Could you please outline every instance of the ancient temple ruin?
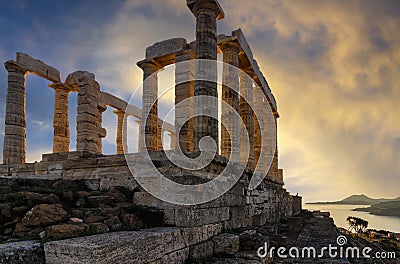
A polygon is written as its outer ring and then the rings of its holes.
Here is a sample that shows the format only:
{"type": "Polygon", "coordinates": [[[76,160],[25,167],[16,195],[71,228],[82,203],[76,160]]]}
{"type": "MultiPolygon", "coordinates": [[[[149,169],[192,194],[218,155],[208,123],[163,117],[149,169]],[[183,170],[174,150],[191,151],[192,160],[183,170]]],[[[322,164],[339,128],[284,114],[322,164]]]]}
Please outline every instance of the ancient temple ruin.
{"type": "MultiPolygon", "coordinates": [[[[3,162],[0,166],[0,175],[11,177],[23,177],[31,179],[65,179],[69,180],[84,179],[92,189],[107,189],[113,186],[127,186],[133,190],[139,190],[134,193],[133,204],[155,207],[164,212],[165,223],[171,226],[186,228],[210,228],[217,233],[223,228],[233,228],[251,226],[261,226],[298,213],[301,209],[301,198],[290,195],[283,187],[283,170],[278,167],[278,138],[269,136],[273,130],[276,136],[278,115],[277,103],[267,82],[256,61],[241,29],[234,30],[229,35],[217,34],[217,21],[226,17],[217,0],[187,0],[187,5],[196,20],[196,40],[190,42],[183,38],[174,38],[155,43],[146,49],[145,58],[136,64],[143,70],[142,109],[104,91],[91,72],[79,71],[71,73],[62,81],[60,72],[55,68],[18,51],[16,59],[4,63],[8,74],[3,162]],[[222,100],[230,105],[239,114],[245,125],[248,133],[250,154],[247,160],[247,169],[235,186],[216,200],[194,207],[173,205],[157,199],[139,186],[128,167],[123,153],[127,145],[127,116],[134,116],[140,125],[139,142],[139,156],[144,150],[153,152],[152,158],[159,170],[166,174],[173,174],[173,179],[184,182],[183,178],[193,178],[201,184],[203,175],[210,177],[223,169],[232,151],[239,153],[241,137],[237,122],[226,109],[222,109],[222,119],[228,119],[229,130],[238,130],[236,136],[228,135],[225,129],[219,132],[218,120],[208,117],[194,118],[187,122],[182,121],[187,117],[201,112],[204,106],[194,100],[175,109],[175,124],[169,124],[159,118],[157,102],[158,86],[157,71],[171,64],[199,59],[217,61],[217,53],[222,53],[223,62],[240,69],[223,68],[222,100]],[[34,74],[53,82],[48,86],[55,90],[53,153],[44,153],[40,162],[26,164],[26,88],[25,79],[28,74],[34,74]],[[220,152],[208,167],[195,173],[185,171],[178,180],[176,167],[168,163],[162,151],[162,134],[166,130],[171,138],[171,149],[180,148],[186,153],[198,152],[200,139],[207,135],[218,142],[220,134],[220,152]],[[102,114],[108,107],[115,109],[114,113],[118,116],[116,144],[118,149],[116,155],[102,155],[102,140],[107,132],[102,125],[102,114]],[[68,117],[68,95],[72,92],[78,93],[78,101],[76,123],[76,151],[70,151],[70,131],[68,117]],[[265,178],[255,190],[248,189],[248,184],[257,163],[262,168],[265,178]],[[264,114],[256,118],[250,104],[264,114]],[[246,102],[234,90],[238,91],[253,102],[246,102]],[[272,144],[275,152],[269,153],[264,148],[272,144]],[[268,166],[267,155],[273,156],[272,165],[268,166]]],[[[217,96],[217,65],[205,69],[203,64],[188,63],[175,67],[175,104],[197,95],[217,96]],[[203,72],[211,73],[210,80],[197,79],[203,72]],[[194,81],[180,82],[188,78],[194,81]]],[[[207,235],[181,247],[172,249],[167,254],[207,242],[211,235],[207,235]]],[[[59,247],[48,248],[50,258],[62,255],[59,247]]],[[[218,104],[207,105],[208,110],[218,116],[218,104]]],[[[239,155],[238,161],[245,158],[239,155]]]]}

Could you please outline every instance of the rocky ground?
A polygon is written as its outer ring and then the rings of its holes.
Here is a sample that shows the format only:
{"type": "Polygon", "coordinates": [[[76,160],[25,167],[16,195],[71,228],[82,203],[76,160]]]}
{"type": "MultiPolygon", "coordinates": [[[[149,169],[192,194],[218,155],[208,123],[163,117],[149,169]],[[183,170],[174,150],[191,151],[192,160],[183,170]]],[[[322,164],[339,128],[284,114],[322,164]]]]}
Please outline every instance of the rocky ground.
{"type": "Polygon", "coordinates": [[[0,183],[0,243],[18,240],[37,239],[43,241],[54,240],[124,230],[136,230],[141,228],[162,226],[162,212],[149,208],[134,206],[132,202],[133,192],[123,187],[116,187],[106,192],[92,191],[79,181],[34,181],[16,179],[12,181],[8,180],[0,183]]]}
{"type": "Polygon", "coordinates": [[[352,259],[340,258],[339,252],[337,258],[331,258],[325,251],[322,257],[312,258],[279,258],[275,250],[274,256],[261,259],[257,256],[257,249],[267,241],[269,247],[284,247],[287,249],[294,247],[301,249],[307,247],[315,247],[318,255],[322,248],[326,247],[330,244],[334,247],[338,247],[337,240],[338,236],[343,235],[338,230],[334,224],[333,219],[329,217],[329,213],[312,212],[303,211],[302,215],[298,217],[294,217],[283,220],[277,225],[266,226],[261,228],[257,228],[244,230],[230,230],[230,233],[239,236],[239,242],[238,251],[233,254],[216,254],[212,257],[204,259],[190,259],[187,263],[207,264],[212,263],[230,263],[239,264],[250,263],[254,264],[277,263],[322,263],[320,264],[338,263],[400,263],[400,255],[399,248],[392,244],[387,246],[374,244],[360,238],[356,238],[350,235],[346,235],[348,243],[343,247],[349,246],[363,248],[367,246],[374,248],[374,250],[384,251],[388,252],[392,251],[396,252],[396,259],[387,259],[383,260],[359,258],[352,259]]]}
{"type": "MultiPolygon", "coordinates": [[[[132,205],[133,192],[123,187],[116,187],[106,191],[93,191],[86,187],[84,182],[78,181],[53,181],[37,180],[33,181],[17,179],[0,180],[0,263],[25,263],[20,259],[28,259],[37,263],[44,263],[43,243],[48,241],[118,231],[135,230],[152,227],[163,226],[163,216],[161,212],[151,208],[132,205]],[[14,242],[32,239],[36,241],[14,242]]],[[[339,233],[328,213],[302,211],[301,215],[281,220],[279,224],[272,224],[261,227],[250,227],[233,230],[224,229],[221,234],[214,236],[211,241],[204,243],[205,248],[198,247],[198,250],[208,250],[207,246],[214,250],[213,256],[206,258],[191,258],[185,263],[229,263],[242,264],[287,263],[399,263],[400,257],[397,245],[390,243],[374,243],[346,234],[348,246],[364,247],[368,246],[381,251],[396,251],[397,259],[386,260],[350,259],[331,258],[326,254],[319,258],[278,258],[276,249],[280,247],[291,248],[315,247],[319,251],[330,244],[336,246],[339,233]],[[257,250],[265,245],[276,248],[272,257],[268,255],[264,258],[260,258],[257,254],[257,250]]]]}

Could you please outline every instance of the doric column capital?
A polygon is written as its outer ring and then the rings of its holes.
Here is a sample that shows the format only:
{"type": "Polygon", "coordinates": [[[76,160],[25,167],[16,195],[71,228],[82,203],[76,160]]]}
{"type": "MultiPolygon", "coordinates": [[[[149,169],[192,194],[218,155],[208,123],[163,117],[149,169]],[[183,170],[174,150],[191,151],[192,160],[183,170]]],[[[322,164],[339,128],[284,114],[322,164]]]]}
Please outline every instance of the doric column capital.
{"type": "Polygon", "coordinates": [[[48,85],[48,87],[52,88],[57,91],[57,90],[62,91],[66,91],[68,93],[74,91],[75,91],[77,90],[73,87],[60,82],[56,83],[53,83],[48,85]]]}
{"type": "Polygon", "coordinates": [[[98,107],[98,111],[101,113],[105,112],[107,109],[107,105],[100,103],[99,102],[97,109],[98,107]]]}
{"type": "Polygon", "coordinates": [[[216,20],[218,20],[223,19],[225,16],[224,12],[217,0],[187,0],[187,5],[196,18],[199,14],[204,13],[213,13],[214,16],[215,14],[216,20]]]}
{"type": "Polygon", "coordinates": [[[220,43],[220,47],[222,51],[222,52],[233,51],[237,53],[239,53],[241,49],[241,47],[238,41],[233,41],[229,40],[227,41],[223,41],[220,43]]]}
{"type": "Polygon", "coordinates": [[[118,110],[114,110],[113,113],[115,113],[118,117],[122,117],[125,116],[125,111],[117,109],[118,110]]]}
{"type": "Polygon", "coordinates": [[[5,67],[8,72],[19,72],[23,74],[29,73],[27,69],[16,62],[11,60],[4,62],[5,67]]]}
{"type": "Polygon", "coordinates": [[[145,74],[149,74],[154,73],[163,68],[162,65],[159,64],[153,61],[145,60],[141,61],[140,60],[137,64],[137,66],[141,68],[145,73],[145,74]]]}

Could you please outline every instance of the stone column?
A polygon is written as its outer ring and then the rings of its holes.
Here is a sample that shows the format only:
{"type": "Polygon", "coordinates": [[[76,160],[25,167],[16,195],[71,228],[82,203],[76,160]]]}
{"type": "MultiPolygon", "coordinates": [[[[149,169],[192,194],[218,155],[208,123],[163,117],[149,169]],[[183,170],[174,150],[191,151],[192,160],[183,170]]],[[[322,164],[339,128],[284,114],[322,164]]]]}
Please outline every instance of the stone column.
{"type": "Polygon", "coordinates": [[[78,71],[67,76],[66,83],[68,85],[74,84],[79,86],[77,113],[77,123],[76,127],[77,131],[77,138],[76,136],[77,143],[76,147],[77,151],[84,151],[94,153],[101,153],[101,136],[106,132],[101,126],[101,111],[99,111],[99,101],[101,93],[100,90],[100,86],[95,80],[94,74],[82,71],[78,71]]]}
{"type": "Polygon", "coordinates": [[[267,167],[271,161],[272,158],[273,160],[275,148],[272,135],[275,132],[274,119],[273,113],[267,112],[271,110],[268,106],[270,102],[265,102],[265,115],[264,113],[265,119],[265,141],[264,141],[266,151],[264,156],[267,176],[271,179],[273,178],[273,162],[270,167],[267,167]]]}
{"type": "Polygon", "coordinates": [[[238,72],[239,60],[238,56],[241,49],[240,45],[235,42],[230,41],[221,43],[221,49],[223,53],[223,61],[225,64],[223,65],[222,88],[222,100],[231,106],[235,110],[231,111],[222,105],[222,110],[221,119],[227,122],[227,128],[223,128],[221,132],[221,155],[227,158],[231,158],[233,162],[238,162],[240,159],[239,124],[239,120],[237,119],[235,114],[239,115],[239,74],[238,72]],[[229,63],[232,67],[228,66],[229,63]],[[231,133],[227,132],[231,130],[231,133]]]}
{"type": "Polygon", "coordinates": [[[263,103],[263,108],[262,106],[263,112],[264,121],[263,140],[262,148],[264,151],[264,156],[262,157],[264,161],[265,167],[265,175],[272,176],[268,174],[272,171],[270,170],[269,163],[273,155],[272,152],[273,148],[271,147],[272,133],[274,129],[273,127],[271,118],[273,118],[271,113],[268,112],[270,108],[268,107],[269,103],[266,99],[263,103]]]}
{"type": "Polygon", "coordinates": [[[53,141],[53,153],[69,152],[70,142],[70,133],[68,116],[69,106],[69,99],[70,87],[62,83],[53,83],[48,86],[55,90],[54,114],[53,123],[54,132],[53,141]]]}
{"type": "Polygon", "coordinates": [[[168,133],[170,134],[168,134],[170,138],[170,149],[173,150],[176,146],[176,134],[171,132],[168,133]]]}
{"type": "Polygon", "coordinates": [[[136,121],[138,124],[138,151],[139,153],[141,149],[142,133],[142,123],[141,119],[137,119],[136,121]]]}
{"type": "MultiPolygon", "coordinates": [[[[258,116],[254,115],[254,161],[260,168],[263,173],[265,172],[265,166],[264,159],[261,155],[262,153],[262,149],[263,139],[262,139],[264,127],[264,119],[262,107],[263,101],[263,97],[259,96],[260,92],[254,92],[253,95],[254,105],[254,109],[258,114],[258,116]]],[[[255,89],[261,89],[260,87],[256,87],[255,89]]]]}
{"type": "MultiPolygon", "coordinates": [[[[273,153],[272,172],[272,176],[274,179],[278,179],[279,177],[278,173],[279,173],[278,154],[278,147],[277,136],[276,136],[275,140],[276,141],[271,143],[274,144],[275,144],[275,152],[273,153]]],[[[277,122],[278,114],[276,113],[274,113],[273,123],[273,127],[272,127],[275,131],[276,135],[277,135],[277,122]]]]}
{"type": "MultiPolygon", "coordinates": [[[[217,28],[216,22],[218,18],[223,17],[223,13],[217,1],[207,0],[199,0],[197,1],[187,1],[189,7],[196,18],[196,36],[195,47],[196,59],[217,60],[217,36],[216,34],[217,28]]],[[[201,138],[208,136],[212,137],[218,145],[218,119],[207,116],[208,115],[218,116],[218,103],[198,99],[194,99],[194,110],[196,117],[194,120],[194,149],[199,151],[199,143],[201,138]]],[[[195,96],[207,96],[218,97],[217,88],[217,64],[203,61],[196,64],[196,79],[194,91],[195,96]]]]}
{"type": "Polygon", "coordinates": [[[114,112],[117,116],[118,117],[117,134],[116,140],[117,148],[117,154],[122,154],[124,153],[124,149],[127,150],[127,117],[125,116],[125,112],[121,110],[115,110],[114,112]]]}
{"type": "MultiPolygon", "coordinates": [[[[250,71],[239,71],[240,81],[240,93],[242,97],[240,99],[240,115],[246,127],[249,139],[249,146],[245,145],[241,139],[241,148],[249,148],[249,157],[243,157],[242,153],[245,151],[241,150],[241,162],[247,162],[248,166],[252,169],[254,169],[254,113],[252,108],[253,102],[253,84],[252,77],[249,77],[254,75],[254,72],[250,71]],[[248,102],[247,102],[242,98],[247,98],[248,102]]],[[[244,137],[246,131],[241,131],[241,137],[244,137]]]]}
{"type": "Polygon", "coordinates": [[[8,72],[8,85],[6,101],[5,131],[3,153],[3,164],[22,164],[26,162],[26,86],[25,77],[28,71],[13,61],[7,61],[4,66],[8,72]]]}
{"type": "Polygon", "coordinates": [[[158,128],[158,99],[157,101],[158,93],[158,77],[156,73],[160,68],[159,66],[151,62],[142,61],[137,64],[144,71],[143,80],[142,110],[142,121],[147,120],[142,126],[142,138],[140,143],[141,149],[147,148],[147,150],[154,151],[159,149],[159,142],[161,142],[161,135],[158,128]],[[148,116],[145,116],[147,112],[148,116]]]}
{"type": "Polygon", "coordinates": [[[159,125],[157,125],[157,150],[163,150],[163,131],[161,126],[159,125]]]}
{"type": "Polygon", "coordinates": [[[98,107],[98,120],[100,128],[100,134],[99,136],[97,146],[98,144],[98,153],[102,154],[102,138],[105,138],[106,136],[106,131],[103,127],[102,129],[102,118],[103,113],[107,110],[107,107],[108,106],[99,104],[98,107]]]}
{"type": "MultiPolygon", "coordinates": [[[[176,135],[179,132],[179,141],[175,141],[180,147],[183,152],[189,152],[193,151],[193,119],[188,118],[194,115],[193,101],[194,91],[194,65],[191,61],[194,57],[194,52],[191,50],[187,50],[176,54],[175,61],[176,59],[175,80],[175,121],[176,135]],[[177,105],[184,100],[188,99],[185,103],[181,103],[178,107],[177,105]],[[180,132],[177,129],[181,126],[180,132]]],[[[178,148],[177,144],[176,148],[178,148]]]]}

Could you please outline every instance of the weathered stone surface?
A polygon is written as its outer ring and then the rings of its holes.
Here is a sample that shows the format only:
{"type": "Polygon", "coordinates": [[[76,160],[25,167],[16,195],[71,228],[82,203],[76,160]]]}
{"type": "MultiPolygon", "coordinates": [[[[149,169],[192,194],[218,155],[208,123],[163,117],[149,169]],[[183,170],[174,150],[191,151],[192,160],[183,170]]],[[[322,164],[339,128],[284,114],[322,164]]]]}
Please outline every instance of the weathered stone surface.
{"type": "Polygon", "coordinates": [[[192,258],[202,258],[212,256],[214,253],[214,242],[212,241],[207,241],[189,247],[189,257],[192,258]]]}
{"type": "Polygon", "coordinates": [[[234,234],[228,234],[224,233],[226,234],[220,234],[216,236],[214,236],[212,240],[214,241],[214,252],[217,253],[229,254],[233,255],[239,251],[239,236],[234,234]]]}
{"type": "Polygon", "coordinates": [[[210,239],[221,232],[222,228],[221,224],[211,224],[207,225],[204,225],[196,227],[182,228],[181,231],[184,238],[185,243],[187,246],[191,246],[205,241],[210,239]]]}
{"type": "Polygon", "coordinates": [[[63,221],[67,220],[67,212],[61,204],[40,204],[35,206],[29,211],[25,214],[21,221],[22,224],[26,226],[44,226],[54,224],[63,221]]]}
{"type": "Polygon", "coordinates": [[[166,255],[161,259],[161,263],[175,263],[173,264],[185,263],[189,255],[189,248],[186,248],[179,250],[166,255]]]}
{"type": "Polygon", "coordinates": [[[168,254],[185,248],[182,236],[177,228],[161,228],[159,229],[151,229],[146,231],[128,232],[120,232],[97,235],[51,242],[44,244],[47,263],[117,263],[146,263],[160,259],[168,254]]]}
{"type": "Polygon", "coordinates": [[[34,241],[20,241],[22,242],[17,242],[2,244],[0,244],[0,264],[10,264],[31,263],[36,263],[38,264],[45,263],[44,252],[41,243],[34,241]]]}
{"type": "Polygon", "coordinates": [[[175,222],[176,226],[198,226],[206,224],[221,222],[229,219],[229,207],[223,207],[219,208],[196,209],[184,208],[180,208],[175,210],[175,222]]]}
{"type": "Polygon", "coordinates": [[[56,239],[62,239],[76,237],[81,236],[85,230],[85,227],[81,225],[67,224],[63,224],[59,225],[56,225],[50,226],[46,228],[46,233],[49,238],[56,239]]]}

